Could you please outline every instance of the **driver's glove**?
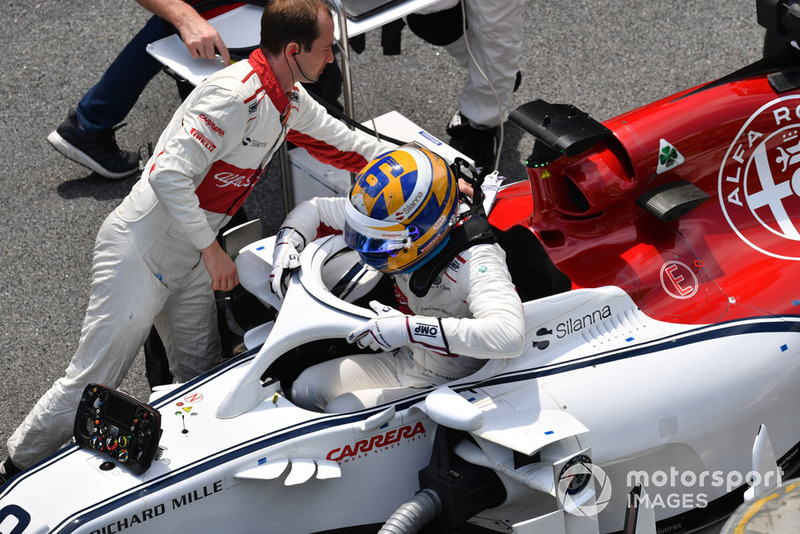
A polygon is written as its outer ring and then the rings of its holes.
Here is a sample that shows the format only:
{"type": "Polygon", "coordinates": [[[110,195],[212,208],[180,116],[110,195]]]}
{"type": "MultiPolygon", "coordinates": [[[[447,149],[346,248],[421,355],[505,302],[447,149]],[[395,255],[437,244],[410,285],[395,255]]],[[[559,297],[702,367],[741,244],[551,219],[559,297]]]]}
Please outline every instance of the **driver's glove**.
{"type": "Polygon", "coordinates": [[[357,343],[358,347],[363,349],[368,347],[378,351],[391,351],[401,347],[414,345],[444,355],[450,355],[440,319],[432,317],[405,315],[390,306],[384,305],[377,301],[371,301],[370,306],[379,315],[375,318],[371,319],[351,331],[346,338],[349,343],[357,343]]]}
{"type": "Polygon", "coordinates": [[[281,301],[284,297],[287,286],[287,280],[292,271],[300,267],[300,263],[298,250],[304,243],[304,239],[301,234],[291,227],[283,227],[277,232],[273,256],[273,265],[270,277],[270,289],[281,301]]]}

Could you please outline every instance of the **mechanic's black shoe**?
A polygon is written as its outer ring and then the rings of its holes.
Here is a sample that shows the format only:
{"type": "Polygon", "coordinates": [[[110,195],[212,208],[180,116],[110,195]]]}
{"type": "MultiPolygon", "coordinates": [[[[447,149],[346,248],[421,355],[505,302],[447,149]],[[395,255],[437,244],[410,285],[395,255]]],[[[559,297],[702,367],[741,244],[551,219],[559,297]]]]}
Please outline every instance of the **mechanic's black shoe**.
{"type": "Polygon", "coordinates": [[[9,456],[0,465],[0,487],[2,487],[8,480],[21,471],[16,465],[14,465],[9,456]]]}
{"type": "MultiPolygon", "coordinates": [[[[446,133],[451,137],[461,137],[465,135],[469,126],[469,120],[457,110],[446,127],[446,133]]],[[[520,86],[522,81],[522,75],[520,71],[517,71],[514,86],[512,92],[516,92],[520,86]]]]}
{"type": "Polygon", "coordinates": [[[474,161],[474,165],[478,170],[485,169],[490,169],[494,167],[497,151],[499,144],[499,127],[494,127],[482,129],[472,127],[467,122],[461,125],[462,129],[457,132],[461,135],[451,137],[449,144],[454,148],[474,161]]]}
{"type": "Polygon", "coordinates": [[[70,110],[67,118],[56,129],[48,135],[47,140],[61,154],[103,176],[112,179],[121,179],[131,176],[139,170],[139,158],[137,153],[120,149],[115,138],[115,129],[106,130],[96,133],[85,132],[79,127],[75,110],[70,110]]]}

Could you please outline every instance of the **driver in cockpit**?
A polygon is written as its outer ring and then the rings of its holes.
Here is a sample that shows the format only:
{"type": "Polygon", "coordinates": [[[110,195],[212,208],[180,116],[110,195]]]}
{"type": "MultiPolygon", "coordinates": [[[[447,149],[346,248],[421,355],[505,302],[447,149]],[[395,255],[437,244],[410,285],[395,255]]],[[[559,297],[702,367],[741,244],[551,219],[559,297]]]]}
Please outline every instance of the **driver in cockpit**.
{"type": "Polygon", "coordinates": [[[494,241],[481,209],[459,201],[459,184],[452,169],[438,156],[422,147],[404,146],[374,159],[358,175],[348,197],[317,198],[301,203],[288,214],[276,239],[271,278],[271,289],[282,299],[287,272],[299,266],[298,253],[309,241],[333,232],[343,232],[346,243],[357,252],[362,264],[392,276],[396,303],[370,302],[377,315],[349,333],[347,341],[379,352],[352,355],[331,360],[306,369],[293,384],[291,395],[297,406],[332,412],[347,411],[388,402],[414,392],[410,389],[440,385],[472,374],[490,358],[513,358],[522,353],[525,333],[522,304],[506,267],[504,250],[494,241]]]}

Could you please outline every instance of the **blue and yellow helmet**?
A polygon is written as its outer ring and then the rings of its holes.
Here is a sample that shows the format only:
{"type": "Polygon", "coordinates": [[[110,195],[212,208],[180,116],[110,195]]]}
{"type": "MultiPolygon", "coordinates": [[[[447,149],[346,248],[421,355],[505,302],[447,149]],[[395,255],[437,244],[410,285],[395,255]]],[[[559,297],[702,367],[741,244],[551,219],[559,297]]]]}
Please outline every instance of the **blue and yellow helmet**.
{"type": "Polygon", "coordinates": [[[364,263],[389,275],[413,271],[434,255],[445,243],[456,218],[458,203],[458,186],[456,178],[444,160],[429,150],[416,146],[404,146],[384,154],[371,162],[358,174],[350,192],[346,213],[345,240],[350,247],[357,251],[364,263]]]}

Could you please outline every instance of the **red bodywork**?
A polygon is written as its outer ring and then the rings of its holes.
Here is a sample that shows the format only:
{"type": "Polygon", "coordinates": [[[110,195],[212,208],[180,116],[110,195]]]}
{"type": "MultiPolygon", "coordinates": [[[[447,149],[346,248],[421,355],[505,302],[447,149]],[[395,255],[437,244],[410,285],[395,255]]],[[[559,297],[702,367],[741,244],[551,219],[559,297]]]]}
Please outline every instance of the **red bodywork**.
{"type": "Polygon", "coordinates": [[[553,263],[571,279],[574,288],[615,285],[624,289],[645,313],[662,321],[698,324],[771,314],[800,314],[800,94],[798,90],[777,94],[764,75],[734,81],[714,83],[666,98],[604,122],[614,136],[573,158],[564,156],[545,167],[528,169],[530,180],[505,189],[492,214],[491,223],[502,230],[517,224],[529,227],[540,240],[553,263]],[[703,204],[673,221],[665,223],[636,204],[638,197],[656,187],[685,179],[711,196],[703,204]],[[673,153],[663,140],[678,151],[673,153]]]}

